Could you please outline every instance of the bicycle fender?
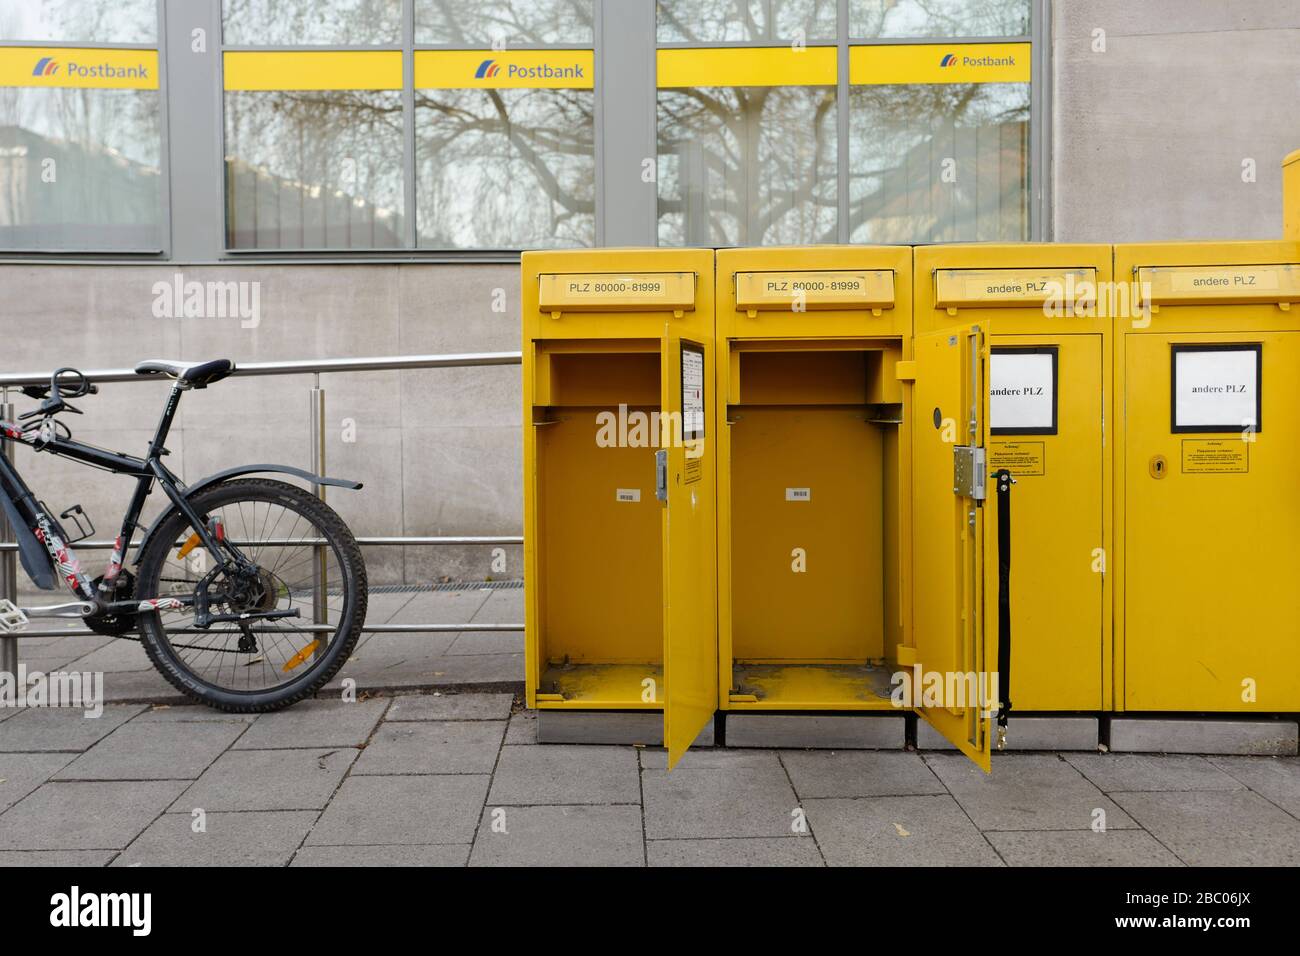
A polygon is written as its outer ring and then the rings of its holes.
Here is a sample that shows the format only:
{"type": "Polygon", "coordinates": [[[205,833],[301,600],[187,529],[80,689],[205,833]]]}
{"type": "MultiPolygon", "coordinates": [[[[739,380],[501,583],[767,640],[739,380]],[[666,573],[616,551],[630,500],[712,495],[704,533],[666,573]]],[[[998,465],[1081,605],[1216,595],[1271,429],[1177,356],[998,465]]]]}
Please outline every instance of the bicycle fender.
{"type": "MultiPolygon", "coordinates": [[[[344,488],[350,490],[360,490],[364,484],[352,480],[322,476],[291,466],[266,463],[232,467],[208,476],[183,489],[184,496],[188,499],[216,485],[235,477],[258,473],[280,473],[297,477],[312,484],[344,488]]],[[[133,563],[138,566],[146,547],[161,524],[175,507],[171,507],[164,510],[150,526],[138,545],[133,563]]]]}
{"type": "Polygon", "coordinates": [[[53,566],[48,552],[20,517],[14,504],[6,497],[0,497],[0,504],[18,545],[21,563],[28,576],[38,588],[49,591],[57,589],[53,566]]]}

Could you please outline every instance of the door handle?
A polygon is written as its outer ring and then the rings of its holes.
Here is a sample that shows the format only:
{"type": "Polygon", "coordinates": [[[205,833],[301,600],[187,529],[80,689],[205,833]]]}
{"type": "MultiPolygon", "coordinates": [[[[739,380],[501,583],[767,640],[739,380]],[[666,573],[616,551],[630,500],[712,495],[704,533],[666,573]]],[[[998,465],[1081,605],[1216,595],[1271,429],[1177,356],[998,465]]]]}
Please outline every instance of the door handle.
{"type": "Polygon", "coordinates": [[[660,450],[655,452],[655,493],[658,500],[666,503],[668,499],[668,455],[667,450],[660,450]]]}

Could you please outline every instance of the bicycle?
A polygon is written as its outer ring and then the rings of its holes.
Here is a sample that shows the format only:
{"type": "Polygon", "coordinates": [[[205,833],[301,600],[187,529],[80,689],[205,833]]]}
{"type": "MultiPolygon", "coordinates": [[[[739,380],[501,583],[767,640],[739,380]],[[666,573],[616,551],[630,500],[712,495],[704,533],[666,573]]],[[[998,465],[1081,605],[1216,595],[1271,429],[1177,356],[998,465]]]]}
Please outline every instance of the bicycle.
{"type": "Polygon", "coordinates": [[[67,401],[99,392],[86,375],[70,367],[55,370],[48,386],[27,386],[22,391],[42,404],[13,422],[0,421],[0,440],[133,478],[137,483],[103,574],[91,580],[71,546],[95,533],[80,504],[56,516],[28,487],[7,457],[0,454],[0,506],[17,540],[21,563],[36,587],[53,591],[60,580],[76,598],[71,603],[25,608],[0,600],[0,633],[23,629],[32,618],[79,617],[94,633],[142,641],[151,662],[171,684],[192,699],[226,712],[249,713],[278,710],[314,693],[334,676],[355,647],[365,620],[368,596],[366,570],[358,544],[346,524],[320,497],[286,481],[244,475],[285,474],[319,485],[360,490],[359,482],[321,476],[287,465],[257,464],[229,468],[187,486],[163,464],[166,442],[183,393],[212,385],[235,372],[235,363],[224,359],[195,364],[156,360],[139,363],[135,373],[174,379],[153,439],[142,458],[78,442],[58,415],[82,413],[67,401]],[[162,488],[169,504],[146,529],[140,519],[154,486],[162,488]],[[136,533],[144,529],[133,563],[127,561],[136,533]],[[58,517],[75,525],[78,536],[71,539],[58,517]]]}

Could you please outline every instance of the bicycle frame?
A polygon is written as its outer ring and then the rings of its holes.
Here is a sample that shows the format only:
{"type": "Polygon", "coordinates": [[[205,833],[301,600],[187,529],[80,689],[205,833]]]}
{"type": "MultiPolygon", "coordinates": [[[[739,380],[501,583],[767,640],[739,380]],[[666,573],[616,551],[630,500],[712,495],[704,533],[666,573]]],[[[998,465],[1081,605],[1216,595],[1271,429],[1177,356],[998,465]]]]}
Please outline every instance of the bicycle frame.
{"type": "Polygon", "coordinates": [[[11,442],[136,479],[136,485],[100,584],[96,587],[68,542],[65,530],[44,507],[6,456],[0,455],[0,494],[7,496],[30,531],[46,549],[59,577],[77,599],[92,605],[95,613],[116,613],[174,609],[195,604],[195,598],[137,598],[130,601],[112,602],[104,597],[114,592],[148,497],[156,483],[188,521],[219,569],[226,560],[219,541],[185,498],[183,482],[163,465],[160,459],[168,453],[165,446],[184,388],[178,382],[172,389],[145,458],[108,451],[50,433],[43,427],[32,435],[16,423],[0,421],[0,442],[11,442]]]}

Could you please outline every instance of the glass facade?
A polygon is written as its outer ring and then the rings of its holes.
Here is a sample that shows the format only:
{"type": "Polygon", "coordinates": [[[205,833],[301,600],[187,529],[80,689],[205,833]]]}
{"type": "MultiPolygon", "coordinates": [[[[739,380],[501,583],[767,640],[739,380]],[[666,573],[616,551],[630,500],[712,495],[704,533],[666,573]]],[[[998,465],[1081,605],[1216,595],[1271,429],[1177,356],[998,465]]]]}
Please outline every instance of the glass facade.
{"type": "Polygon", "coordinates": [[[155,44],[157,37],[157,0],[0,0],[0,42],[17,41],[49,43],[132,44],[155,44]]]}
{"type": "Polygon", "coordinates": [[[595,204],[594,95],[591,89],[525,89],[465,90],[417,90],[416,109],[417,208],[420,246],[443,249],[509,249],[537,247],[591,246],[595,240],[595,204]]]}
{"type": "Polygon", "coordinates": [[[165,233],[162,123],[157,38],[157,11],[154,0],[47,0],[43,2],[0,0],[0,201],[0,250],[160,252],[165,233]]]}
{"type": "Polygon", "coordinates": [[[703,246],[853,242],[1011,241],[1043,238],[1044,104],[1035,85],[1046,0],[212,0],[209,72],[195,70],[189,35],[171,31],[182,50],[160,49],[160,0],[0,0],[0,251],[170,254],[179,231],[211,253],[492,253],[604,243],[703,246]],[[167,198],[212,161],[168,131],[168,100],[180,94],[221,144],[224,217],[213,223],[171,222],[167,198]],[[219,89],[210,100],[196,94],[214,70],[219,89]],[[168,63],[186,74],[169,88],[168,63]]]}
{"type": "Polygon", "coordinates": [[[707,88],[658,92],[658,239],[661,246],[711,246],[834,242],[837,234],[835,88],[822,86],[707,88]]]}
{"type": "Polygon", "coordinates": [[[436,45],[460,48],[495,48],[501,50],[528,45],[589,46],[594,43],[594,6],[591,0],[414,0],[415,40],[418,45],[436,45]]]}
{"type": "Polygon", "coordinates": [[[794,42],[798,40],[835,40],[837,33],[837,0],[658,0],[656,33],[659,43],[712,43],[749,41],[776,42],[794,42]]]}
{"type": "Polygon", "coordinates": [[[1031,0],[849,0],[849,35],[853,38],[895,38],[1004,37],[1027,36],[1030,32],[1031,0]]]}
{"type": "Polygon", "coordinates": [[[300,91],[227,91],[225,101],[227,244],[231,249],[393,249],[403,245],[402,109],[399,92],[385,90],[308,90],[300,91]]]}
{"type": "Polygon", "coordinates": [[[849,239],[855,243],[985,241],[1021,241],[1029,238],[1029,89],[1027,84],[857,85],[850,93],[849,239]]]}
{"type": "Polygon", "coordinates": [[[223,39],[226,46],[389,45],[401,43],[402,0],[223,0],[223,39]]]}

